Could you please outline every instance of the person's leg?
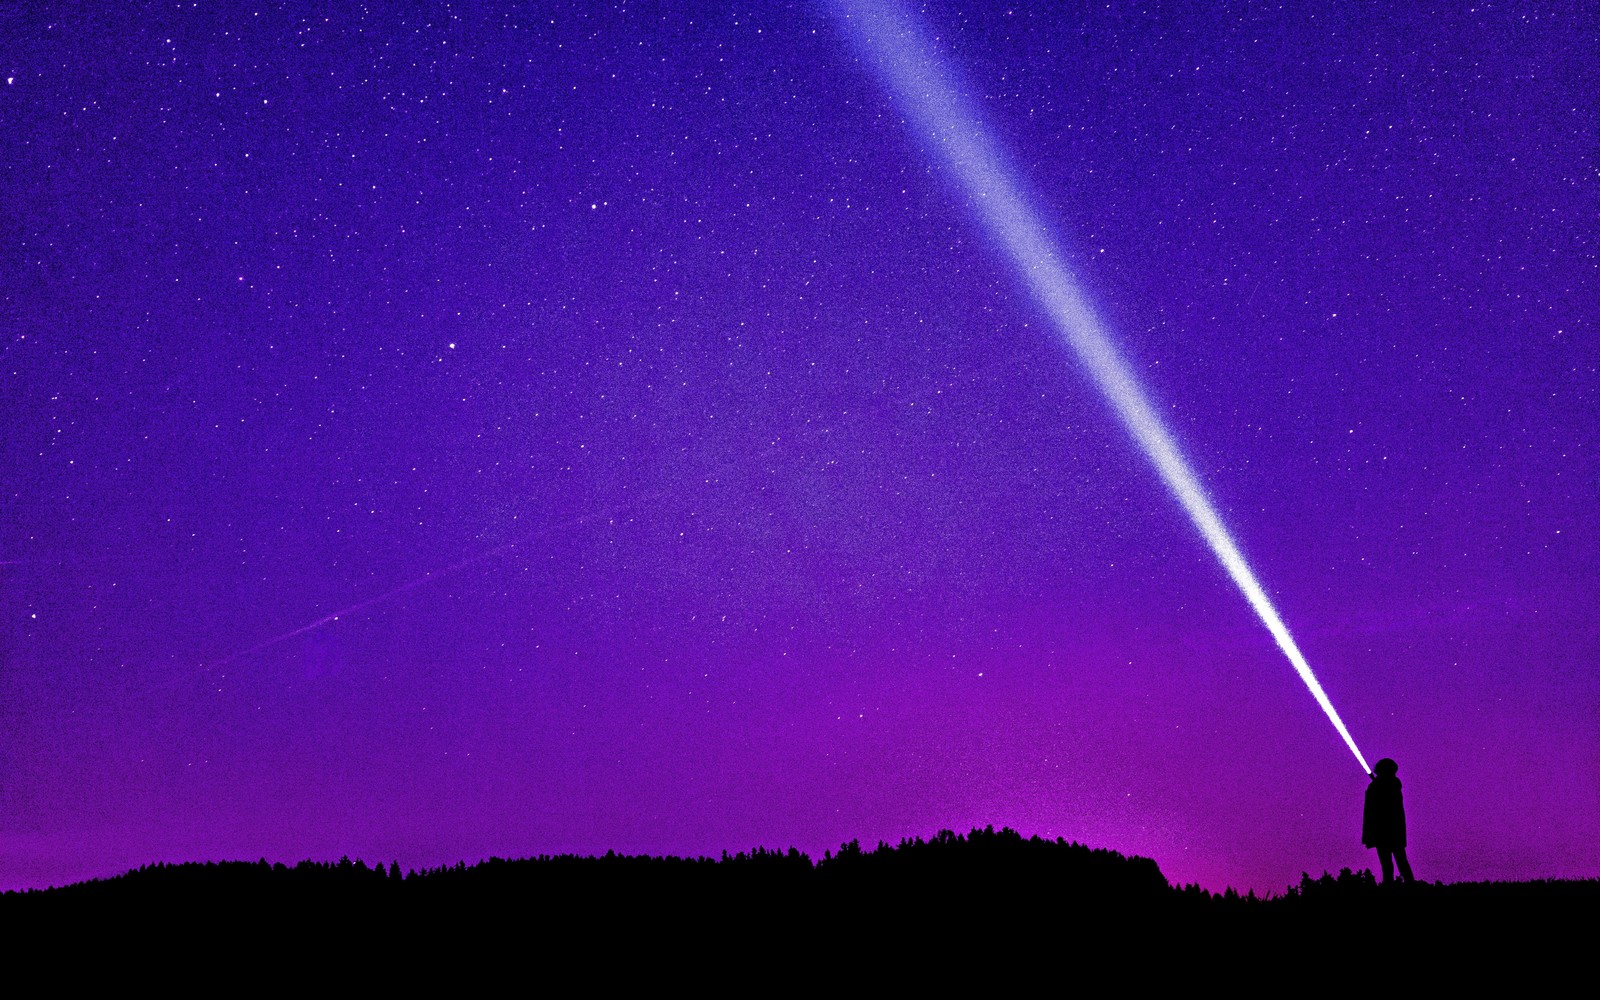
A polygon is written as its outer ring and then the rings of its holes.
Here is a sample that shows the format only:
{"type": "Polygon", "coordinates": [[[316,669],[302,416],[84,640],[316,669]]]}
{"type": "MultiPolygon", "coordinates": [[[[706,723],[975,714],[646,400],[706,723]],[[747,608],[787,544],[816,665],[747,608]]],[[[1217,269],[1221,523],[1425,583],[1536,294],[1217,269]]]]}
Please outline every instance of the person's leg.
{"type": "Polygon", "coordinates": [[[1394,849],[1394,857],[1398,865],[1399,872],[1405,882],[1410,883],[1415,881],[1413,873],[1408,861],[1404,846],[1401,846],[1394,849]]]}
{"type": "Polygon", "coordinates": [[[1382,880],[1385,885],[1393,882],[1394,872],[1394,859],[1393,852],[1388,847],[1378,846],[1377,850],[1382,872],[1382,880]]]}

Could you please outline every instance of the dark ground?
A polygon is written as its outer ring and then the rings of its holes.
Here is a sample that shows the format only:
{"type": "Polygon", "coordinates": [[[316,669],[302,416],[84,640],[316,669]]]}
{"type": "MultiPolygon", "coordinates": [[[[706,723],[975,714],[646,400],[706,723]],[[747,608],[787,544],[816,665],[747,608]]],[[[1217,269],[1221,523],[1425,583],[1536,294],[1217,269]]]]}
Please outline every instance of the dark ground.
{"type": "Polygon", "coordinates": [[[443,985],[476,991],[502,983],[589,989],[695,985],[745,992],[826,988],[968,988],[989,993],[1029,985],[1218,986],[1359,993],[1407,985],[1588,982],[1600,880],[1379,886],[1366,871],[1309,877],[1269,899],[1171,887],[1151,860],[990,829],[864,850],[852,843],[816,862],[798,852],[765,851],[708,859],[559,856],[410,872],[358,862],[279,864],[243,862],[149,866],[122,876],[43,891],[0,894],[0,926],[15,968],[52,972],[79,986],[110,982],[213,988],[242,981],[315,980],[317,985],[443,985]]]}

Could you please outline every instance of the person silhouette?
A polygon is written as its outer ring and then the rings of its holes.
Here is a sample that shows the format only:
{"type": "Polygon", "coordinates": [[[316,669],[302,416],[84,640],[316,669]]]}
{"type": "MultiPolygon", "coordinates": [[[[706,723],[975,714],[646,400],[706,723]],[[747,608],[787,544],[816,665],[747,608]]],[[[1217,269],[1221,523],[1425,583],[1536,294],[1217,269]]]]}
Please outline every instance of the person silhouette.
{"type": "Polygon", "coordinates": [[[1397,861],[1402,882],[1410,883],[1415,881],[1406,853],[1406,829],[1401,784],[1397,776],[1398,765],[1392,758],[1378,760],[1365,794],[1362,829],[1362,845],[1377,849],[1384,884],[1394,882],[1394,869],[1397,861]]]}

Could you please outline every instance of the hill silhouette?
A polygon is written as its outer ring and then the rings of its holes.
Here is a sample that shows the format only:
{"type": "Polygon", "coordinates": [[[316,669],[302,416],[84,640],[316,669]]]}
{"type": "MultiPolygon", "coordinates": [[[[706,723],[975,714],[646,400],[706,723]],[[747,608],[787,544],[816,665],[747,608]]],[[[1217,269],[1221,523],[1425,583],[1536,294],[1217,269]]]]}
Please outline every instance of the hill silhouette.
{"type": "Polygon", "coordinates": [[[454,954],[508,962],[513,955],[533,955],[546,968],[603,970],[614,982],[645,986],[650,969],[712,970],[731,978],[776,964],[803,978],[826,968],[897,969],[895,982],[937,985],[948,975],[976,982],[1055,966],[1117,970],[1140,981],[1180,979],[1204,968],[1268,971],[1315,963],[1425,960],[1435,978],[1448,971],[1432,965],[1445,950],[1481,970],[1538,953],[1547,969],[1600,903],[1600,880],[1380,887],[1368,871],[1310,877],[1270,898],[1169,885],[1153,860],[988,827],[863,849],[855,840],[815,861],[797,850],[757,850],[716,858],[557,855],[408,871],[346,858],[337,862],[152,864],[116,877],[50,889],[0,894],[0,924],[15,954],[50,954],[77,947],[148,955],[179,948],[192,968],[227,966],[247,953],[334,957],[392,955],[399,964],[373,964],[368,974],[390,981],[454,954]]]}

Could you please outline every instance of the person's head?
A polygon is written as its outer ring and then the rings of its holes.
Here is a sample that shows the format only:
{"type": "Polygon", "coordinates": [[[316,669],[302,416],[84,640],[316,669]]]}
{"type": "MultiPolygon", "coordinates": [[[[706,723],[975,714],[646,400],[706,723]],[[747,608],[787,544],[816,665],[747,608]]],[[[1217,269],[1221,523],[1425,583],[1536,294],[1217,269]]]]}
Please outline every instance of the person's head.
{"type": "Polygon", "coordinates": [[[1375,774],[1381,777],[1392,777],[1396,775],[1398,771],[1398,765],[1392,758],[1383,758],[1378,761],[1374,768],[1375,774]]]}

